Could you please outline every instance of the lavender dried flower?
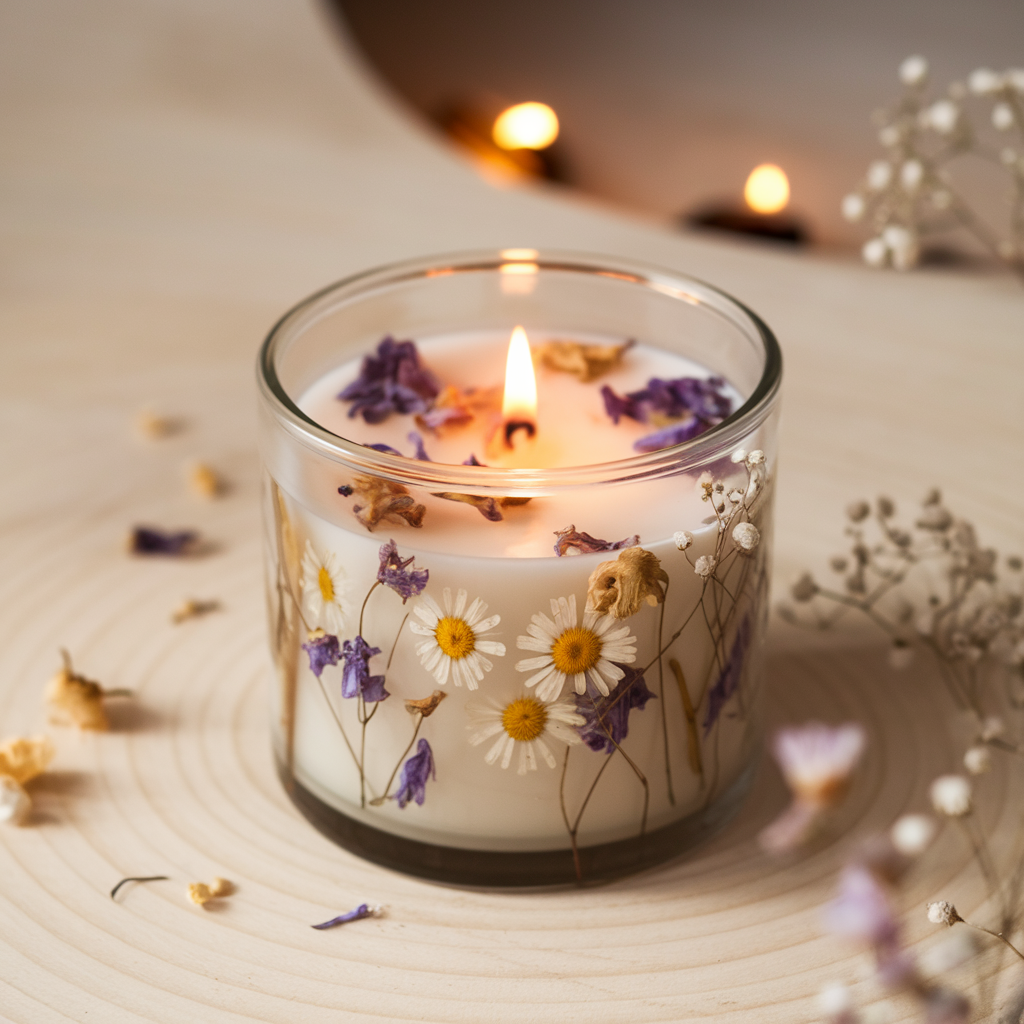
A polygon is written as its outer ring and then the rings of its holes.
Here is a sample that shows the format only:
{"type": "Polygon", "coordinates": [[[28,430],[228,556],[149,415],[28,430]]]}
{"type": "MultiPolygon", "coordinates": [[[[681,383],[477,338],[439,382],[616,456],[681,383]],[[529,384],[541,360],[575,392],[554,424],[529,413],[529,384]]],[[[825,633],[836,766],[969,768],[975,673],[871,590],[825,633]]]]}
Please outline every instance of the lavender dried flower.
{"type": "Polygon", "coordinates": [[[382,916],[383,910],[382,906],[371,906],[364,903],[353,910],[342,914],[322,923],[310,926],[317,930],[324,930],[365,918],[382,916]]]}
{"type": "Polygon", "coordinates": [[[369,646],[361,636],[357,635],[353,640],[344,640],[341,656],[344,662],[342,676],[342,698],[362,697],[366,703],[373,703],[385,700],[390,694],[385,688],[385,675],[371,676],[369,670],[369,660],[382,652],[379,648],[369,646]]]}
{"type": "Polygon", "coordinates": [[[612,542],[596,538],[587,533],[578,531],[573,524],[555,532],[556,540],[554,547],[555,553],[560,557],[565,555],[571,551],[579,553],[589,553],[619,550],[637,545],[641,542],[638,534],[616,542],[612,542]]]}
{"type": "Polygon", "coordinates": [[[667,426],[634,442],[633,446],[634,450],[643,453],[656,451],[679,444],[685,443],[709,429],[710,424],[698,417],[694,416],[688,420],[678,424],[667,426]]]}
{"type": "Polygon", "coordinates": [[[318,680],[327,666],[333,666],[338,664],[341,657],[341,652],[338,637],[327,633],[322,630],[317,630],[310,633],[308,642],[301,644],[302,649],[306,651],[309,658],[309,667],[318,680]]]}
{"type": "Polygon", "coordinates": [[[724,707],[739,688],[751,635],[751,627],[749,615],[741,622],[725,665],[708,694],[708,702],[703,725],[705,737],[709,734],[724,707]]]}
{"type": "Polygon", "coordinates": [[[404,604],[408,599],[421,593],[427,584],[430,570],[413,567],[414,555],[403,560],[398,553],[395,541],[392,539],[380,547],[377,580],[400,595],[404,604]]]}
{"type": "Polygon", "coordinates": [[[426,739],[420,738],[417,745],[417,753],[409,757],[403,765],[397,790],[393,797],[398,803],[399,809],[404,809],[411,800],[421,807],[425,799],[425,789],[428,778],[436,779],[436,769],[431,747],[426,739]]]}
{"type": "Polygon", "coordinates": [[[625,674],[607,696],[601,696],[589,688],[587,695],[576,695],[576,710],[584,719],[584,724],[575,727],[582,740],[591,750],[611,754],[628,735],[629,715],[632,710],[642,711],[649,700],[656,698],[646,685],[643,672],[634,666],[617,664],[625,674]]]}
{"type": "Polygon", "coordinates": [[[198,532],[185,530],[187,531],[170,532],[147,526],[135,526],[129,535],[128,546],[130,553],[144,555],[184,556],[194,552],[199,540],[198,532]]]}
{"type": "Polygon", "coordinates": [[[361,414],[365,422],[372,424],[380,423],[392,413],[409,414],[426,412],[440,391],[440,384],[434,376],[421,362],[415,343],[410,340],[399,342],[389,335],[380,342],[376,354],[369,354],[364,357],[359,376],[336,396],[341,400],[353,403],[348,413],[351,418],[361,414]]]}

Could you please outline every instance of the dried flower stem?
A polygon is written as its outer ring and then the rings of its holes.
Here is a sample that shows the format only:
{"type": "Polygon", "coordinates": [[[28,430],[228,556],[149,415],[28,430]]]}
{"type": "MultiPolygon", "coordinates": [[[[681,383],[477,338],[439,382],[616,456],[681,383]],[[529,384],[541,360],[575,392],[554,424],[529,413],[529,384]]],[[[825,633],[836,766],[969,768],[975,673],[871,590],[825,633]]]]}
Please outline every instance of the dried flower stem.
{"type": "MultiPolygon", "coordinates": [[[[671,806],[675,806],[675,800],[669,751],[669,743],[667,719],[667,710],[665,702],[664,669],[664,658],[658,657],[659,685],[659,694],[662,728],[666,778],[669,802],[671,806]]],[[[669,585],[667,581],[664,586],[663,596],[660,605],[658,633],[658,645],[660,650],[663,643],[665,610],[669,585]]]]}
{"type": "Polygon", "coordinates": [[[422,713],[416,715],[416,721],[413,733],[408,745],[400,756],[384,788],[382,796],[377,797],[370,801],[371,806],[381,806],[387,798],[395,778],[399,771],[404,760],[412,748],[417,738],[421,726],[424,719],[422,713]]]}
{"type": "Polygon", "coordinates": [[[115,900],[117,893],[125,884],[133,882],[143,883],[147,882],[163,880],[169,880],[169,876],[140,876],[138,877],[128,877],[121,880],[113,887],[110,893],[110,899],[115,900]]]}

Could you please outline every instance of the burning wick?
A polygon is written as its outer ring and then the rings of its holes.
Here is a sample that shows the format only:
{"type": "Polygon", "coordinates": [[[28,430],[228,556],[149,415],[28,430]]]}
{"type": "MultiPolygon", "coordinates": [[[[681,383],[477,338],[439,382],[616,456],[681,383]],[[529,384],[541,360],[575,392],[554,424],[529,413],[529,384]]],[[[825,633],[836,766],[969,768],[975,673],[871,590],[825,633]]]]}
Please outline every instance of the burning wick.
{"type": "Polygon", "coordinates": [[[530,439],[536,436],[537,389],[535,375],[529,343],[525,332],[521,326],[517,326],[512,333],[507,354],[505,384],[502,408],[503,434],[505,446],[510,449],[514,447],[513,442],[514,435],[522,429],[530,439]]]}

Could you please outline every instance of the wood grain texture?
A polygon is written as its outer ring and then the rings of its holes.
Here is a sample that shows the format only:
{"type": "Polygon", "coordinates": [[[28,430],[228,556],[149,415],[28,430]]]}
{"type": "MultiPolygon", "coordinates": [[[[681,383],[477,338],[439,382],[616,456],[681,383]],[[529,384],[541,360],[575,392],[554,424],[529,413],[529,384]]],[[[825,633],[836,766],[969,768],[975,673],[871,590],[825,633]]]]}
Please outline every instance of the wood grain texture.
{"type": "MultiPolygon", "coordinates": [[[[766,861],[752,839],[784,799],[775,771],[766,765],[741,818],[689,860],[603,889],[540,895],[483,894],[443,889],[382,871],[329,845],[293,811],[272,773],[265,694],[273,676],[264,633],[252,360],[263,333],[287,305],[332,279],[384,260],[463,247],[541,245],[602,251],[659,262],[710,280],[751,304],[779,333],[787,359],[778,519],[778,581],[831,553],[846,500],[880,489],[913,498],[937,481],[993,542],[1020,544],[1024,292],[1008,278],[873,274],[854,265],[682,237],[554,191],[495,189],[392,106],[316,7],[274,0],[156,0],[149,4],[39,0],[0,11],[0,220],[4,251],[0,295],[3,493],[0,502],[0,732],[36,732],[42,725],[41,690],[66,645],[86,675],[137,691],[106,736],[52,730],[59,752],[52,772],[38,783],[33,826],[0,833],[0,1017],[20,1022],[432,1021],[469,1022],[814,1021],[816,991],[832,979],[852,981],[871,999],[866,958],[820,932],[818,911],[856,838],[923,804],[929,779],[953,766],[960,739],[923,666],[893,676],[876,637],[851,627],[823,637],[774,628],[769,672],[773,721],[860,718],[871,731],[870,755],[831,837],[793,862],[766,861]],[[189,563],[130,560],[122,537],[132,523],[199,527],[218,548],[189,563]],[[191,458],[207,459],[233,483],[223,500],[205,505],[186,492],[183,469],[191,458]],[[185,430],[159,443],[135,439],[131,419],[144,404],[185,418],[185,430]],[[237,882],[237,894],[208,912],[186,902],[185,885],[220,874],[237,882]],[[389,915],[320,934],[308,926],[364,901],[387,903],[389,915]],[[226,610],[172,627],[170,612],[185,597],[220,598],[226,610]],[[109,888],[124,874],[173,875],[108,899],[109,888]]],[[[950,835],[906,890],[909,938],[934,943],[921,904],[939,895],[983,916],[978,878],[963,846],[950,835]]],[[[996,774],[981,812],[1003,858],[1022,794],[1018,781],[996,774]]],[[[1014,969],[991,953],[985,970],[1014,969]]]]}

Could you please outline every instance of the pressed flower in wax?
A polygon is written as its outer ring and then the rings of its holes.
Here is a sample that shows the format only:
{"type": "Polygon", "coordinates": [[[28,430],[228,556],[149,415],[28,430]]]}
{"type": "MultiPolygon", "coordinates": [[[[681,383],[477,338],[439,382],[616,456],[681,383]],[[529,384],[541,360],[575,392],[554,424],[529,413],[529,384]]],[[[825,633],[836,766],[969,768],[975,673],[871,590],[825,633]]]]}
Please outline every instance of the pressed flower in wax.
{"type": "Polygon", "coordinates": [[[744,663],[747,655],[751,632],[749,617],[745,617],[738,629],[725,665],[708,693],[708,701],[703,724],[705,736],[709,734],[724,707],[737,691],[742,678],[744,663]]]}
{"type": "Polygon", "coordinates": [[[632,666],[619,666],[624,672],[624,676],[607,697],[593,693],[575,697],[577,710],[586,721],[577,729],[585,744],[592,750],[612,754],[627,736],[630,712],[634,710],[642,711],[649,700],[656,698],[646,685],[643,673],[632,666]]]}
{"type": "Polygon", "coordinates": [[[638,546],[631,546],[622,551],[616,559],[600,563],[590,576],[588,583],[587,608],[593,611],[610,614],[617,619],[624,619],[636,614],[644,604],[655,606],[663,601],[669,577],[654,554],[638,546]]]}
{"type": "Polygon", "coordinates": [[[339,663],[341,656],[341,650],[337,636],[330,634],[318,629],[310,633],[308,641],[301,645],[309,657],[309,668],[319,680],[326,666],[333,666],[339,663]]]}
{"type": "Polygon", "coordinates": [[[406,709],[410,714],[422,716],[424,718],[428,717],[434,713],[439,705],[448,695],[443,691],[435,689],[428,697],[420,699],[408,699],[404,702],[406,709]]]}
{"type": "Polygon", "coordinates": [[[538,756],[553,770],[557,762],[548,744],[553,740],[569,745],[580,744],[581,738],[576,730],[585,723],[583,716],[579,714],[573,701],[544,701],[532,696],[523,695],[509,702],[483,701],[467,705],[472,733],[468,740],[474,747],[494,738],[485,755],[485,761],[488,765],[498,763],[502,769],[508,768],[518,748],[517,774],[522,775],[537,768],[538,756]]]}
{"type": "Polygon", "coordinates": [[[639,535],[634,535],[619,541],[612,542],[596,538],[585,532],[577,531],[574,524],[555,532],[556,542],[554,546],[555,553],[560,557],[571,553],[578,553],[582,554],[618,550],[638,545],[640,541],[639,535]]]}
{"type": "Polygon", "coordinates": [[[440,390],[440,384],[432,373],[421,362],[415,343],[409,340],[399,342],[388,335],[381,341],[375,354],[369,354],[364,357],[359,376],[336,396],[341,400],[352,402],[348,413],[351,418],[361,414],[366,423],[380,423],[392,413],[425,413],[440,390]]]}
{"type": "MultiPolygon", "coordinates": [[[[415,528],[421,527],[426,510],[425,506],[415,501],[404,486],[376,477],[360,475],[356,476],[348,492],[359,498],[360,503],[352,505],[352,510],[361,524],[371,531],[382,522],[404,523],[415,528]]],[[[339,493],[343,493],[343,488],[339,488],[339,493]]]]}
{"type": "Polygon", "coordinates": [[[585,383],[595,380],[619,365],[624,354],[635,345],[635,340],[629,340],[622,344],[589,344],[571,340],[554,339],[532,346],[532,353],[535,359],[549,369],[573,374],[585,383]]]}
{"type": "Polygon", "coordinates": [[[380,547],[377,580],[400,595],[404,604],[409,598],[421,594],[429,579],[429,570],[417,568],[413,565],[414,557],[403,559],[398,554],[396,542],[392,539],[380,547]]]}
{"type": "Polygon", "coordinates": [[[361,697],[366,703],[375,703],[385,700],[390,694],[385,688],[385,675],[370,675],[369,660],[382,652],[379,648],[370,646],[360,635],[353,639],[344,641],[341,655],[343,662],[341,693],[343,698],[352,698],[361,697]]]}
{"type": "Polygon", "coordinates": [[[409,621],[411,631],[425,638],[417,644],[416,651],[423,665],[440,685],[445,685],[450,677],[458,685],[473,690],[477,688],[485,673],[493,668],[493,663],[488,656],[501,657],[505,655],[505,644],[489,639],[490,634],[500,622],[500,615],[487,616],[488,605],[478,598],[467,604],[469,595],[463,588],[458,591],[453,602],[451,588],[444,588],[442,593],[443,609],[429,593],[423,593],[413,610],[415,618],[409,621]]]}
{"type": "Polygon", "coordinates": [[[578,695],[586,692],[588,681],[604,696],[624,675],[624,670],[617,663],[633,663],[636,656],[635,639],[628,626],[620,626],[615,617],[585,610],[581,625],[577,614],[575,595],[550,600],[552,618],[543,613],[533,614],[527,635],[516,638],[518,649],[538,652],[539,656],[521,660],[515,666],[517,671],[535,673],[523,684],[528,688],[536,687],[537,696],[542,700],[553,700],[561,694],[568,678],[578,695]]]}
{"type": "Polygon", "coordinates": [[[393,797],[398,803],[399,809],[404,809],[411,800],[422,807],[425,799],[426,785],[428,779],[436,779],[436,770],[432,750],[427,740],[420,737],[417,747],[417,753],[408,758],[403,765],[397,790],[393,797]]]}
{"type": "Polygon", "coordinates": [[[318,554],[311,541],[307,541],[302,566],[302,596],[303,612],[310,627],[320,626],[332,634],[339,635],[345,632],[353,607],[347,596],[351,584],[336,555],[332,553],[318,554]]]}

